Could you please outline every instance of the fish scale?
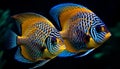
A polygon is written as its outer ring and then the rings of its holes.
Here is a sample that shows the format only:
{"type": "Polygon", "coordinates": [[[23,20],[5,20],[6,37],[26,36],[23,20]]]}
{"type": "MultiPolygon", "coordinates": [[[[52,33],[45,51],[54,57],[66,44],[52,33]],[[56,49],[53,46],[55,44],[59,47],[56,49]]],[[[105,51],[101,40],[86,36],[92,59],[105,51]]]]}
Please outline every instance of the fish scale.
{"type": "MultiPolygon", "coordinates": [[[[50,27],[45,24],[41,23],[36,23],[35,27],[38,27],[38,30],[35,30],[39,32],[35,33],[37,32],[34,33],[38,34],[42,36],[37,36],[42,39],[39,40],[46,40],[44,38],[48,37],[47,36],[48,35],[50,34],[48,33],[52,30],[50,29],[52,28],[48,28],[50,27]],[[42,31],[45,26],[45,30],[40,34],[39,33],[41,29],[42,31]],[[48,32],[47,30],[51,30],[48,32]],[[44,35],[44,37],[40,37],[43,36],[44,35]],[[43,28],[43,26],[44,26],[44,27],[43,28]],[[43,32],[44,32],[44,33],[43,34],[43,32]],[[41,34],[42,34],[43,35],[41,35],[41,34]],[[46,35],[46,36],[45,36],[45,35],[46,35]]],[[[40,49],[39,51],[39,47],[33,44],[33,46],[32,44],[33,48],[29,48],[33,51],[29,51],[30,55],[31,55],[32,59],[37,59],[41,57],[42,55],[42,53],[40,49]],[[35,51],[34,52],[34,50],[35,50],[35,51]]],[[[45,43],[42,43],[38,45],[43,45],[45,43]]],[[[36,43],[42,42],[44,41],[40,41],[36,43]]],[[[35,38],[35,37],[31,37],[34,38],[35,38]]],[[[34,34],[32,35],[34,36],[34,34]]],[[[34,40],[35,40],[36,39],[34,39],[34,40]]],[[[30,47],[31,47],[31,46],[30,45],[30,47]]],[[[54,50],[53,51],[54,53],[54,50]]]]}

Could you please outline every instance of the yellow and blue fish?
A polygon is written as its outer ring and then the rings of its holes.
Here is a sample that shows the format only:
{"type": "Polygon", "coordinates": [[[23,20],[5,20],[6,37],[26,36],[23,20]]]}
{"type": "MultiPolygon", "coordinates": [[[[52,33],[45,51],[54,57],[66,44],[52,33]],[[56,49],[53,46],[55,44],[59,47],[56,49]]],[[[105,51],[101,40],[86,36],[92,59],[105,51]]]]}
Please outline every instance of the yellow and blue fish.
{"type": "Polygon", "coordinates": [[[66,46],[66,50],[59,55],[59,57],[68,57],[72,56],[81,57],[86,55],[92,51],[96,48],[100,46],[107,40],[108,40],[111,35],[111,34],[104,23],[97,15],[87,8],[81,5],[72,3],[62,3],[64,4],[59,4],[55,6],[52,8],[51,9],[49,13],[50,13],[50,14],[56,22],[59,27],[60,30],[61,28],[60,33],[61,35],[64,40],[64,42],[66,46]],[[84,53],[80,55],[79,55],[80,53],[84,53]]]}
{"type": "Polygon", "coordinates": [[[21,35],[15,33],[14,31],[10,30],[9,30],[8,34],[9,32],[9,39],[8,37],[9,41],[8,44],[10,49],[15,47],[18,46],[18,48],[15,54],[15,59],[20,62],[27,63],[33,63],[37,62],[38,64],[32,68],[36,68],[43,65],[49,61],[54,58],[58,55],[63,51],[64,51],[66,47],[65,46],[62,38],[58,31],[50,21],[45,17],[41,15],[36,13],[29,12],[27,13],[22,13],[14,15],[12,17],[16,22],[17,24],[15,25],[22,27],[17,31],[21,31],[21,35]]]}

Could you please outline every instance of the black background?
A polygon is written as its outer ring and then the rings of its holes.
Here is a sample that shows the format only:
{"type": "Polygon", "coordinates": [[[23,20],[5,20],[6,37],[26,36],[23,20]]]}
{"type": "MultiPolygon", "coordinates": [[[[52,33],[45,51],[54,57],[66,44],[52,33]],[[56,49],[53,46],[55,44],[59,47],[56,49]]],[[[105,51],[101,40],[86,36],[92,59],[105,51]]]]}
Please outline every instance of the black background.
{"type": "MultiPolygon", "coordinates": [[[[6,10],[9,9],[10,11],[10,15],[12,15],[25,12],[35,12],[40,14],[46,17],[53,22],[54,26],[55,24],[54,20],[50,17],[49,12],[50,8],[60,3],[70,2],[80,4],[84,6],[85,6],[91,10],[102,19],[109,29],[116,27],[117,24],[120,23],[120,8],[119,6],[120,2],[117,1],[119,0],[0,0],[0,9],[6,10]]],[[[100,47],[96,49],[96,50],[84,57],[75,59],[76,58],[56,58],[52,60],[45,65],[40,68],[41,69],[63,69],[67,68],[74,69],[93,69],[118,69],[120,68],[119,63],[120,59],[119,55],[120,56],[119,52],[120,52],[119,38],[117,38],[113,36],[112,38],[105,43],[100,47]],[[97,53],[102,52],[107,52],[108,53],[99,59],[95,59],[93,56],[97,53]],[[106,50],[106,47],[109,47],[110,44],[113,47],[111,48],[106,50]]],[[[12,53],[8,53],[7,60],[8,60],[4,67],[6,69],[6,68],[23,69],[33,66],[35,65],[33,64],[29,64],[31,65],[26,64],[22,64],[15,61],[14,60],[11,54],[12,53]],[[18,67],[15,67],[16,66],[18,67]]],[[[118,32],[120,32],[119,30],[118,32]]],[[[56,27],[57,29],[57,26],[56,27]]]]}

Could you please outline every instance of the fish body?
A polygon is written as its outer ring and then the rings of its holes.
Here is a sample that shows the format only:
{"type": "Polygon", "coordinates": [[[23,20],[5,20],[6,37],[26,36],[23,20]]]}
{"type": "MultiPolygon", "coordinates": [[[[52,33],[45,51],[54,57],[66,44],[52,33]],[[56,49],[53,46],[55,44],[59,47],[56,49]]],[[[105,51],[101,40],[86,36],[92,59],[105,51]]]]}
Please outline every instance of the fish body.
{"type": "Polygon", "coordinates": [[[16,33],[12,31],[11,30],[9,34],[11,35],[11,45],[10,47],[12,48],[18,45],[18,49],[15,55],[15,59],[18,61],[26,63],[31,63],[40,62],[40,64],[36,65],[34,68],[41,66],[48,62],[50,60],[54,58],[59,54],[65,49],[65,46],[61,37],[59,33],[52,23],[46,18],[43,16],[39,14],[33,13],[29,12],[31,13],[23,13],[17,14],[11,17],[15,20],[18,25],[19,23],[21,27],[20,31],[21,29],[21,35],[14,34],[16,33]]]}
{"type": "Polygon", "coordinates": [[[92,51],[96,48],[102,45],[111,35],[111,34],[108,30],[105,24],[104,23],[97,15],[87,8],[81,5],[72,3],[62,3],[64,4],[60,4],[55,6],[50,10],[50,14],[56,22],[60,29],[60,33],[64,40],[64,42],[66,46],[66,50],[59,55],[61,57],[65,57],[72,56],[78,54],[82,52],[86,52],[83,54],[78,56],[81,57],[79,56],[84,56],[88,54],[88,53],[92,51]]]}

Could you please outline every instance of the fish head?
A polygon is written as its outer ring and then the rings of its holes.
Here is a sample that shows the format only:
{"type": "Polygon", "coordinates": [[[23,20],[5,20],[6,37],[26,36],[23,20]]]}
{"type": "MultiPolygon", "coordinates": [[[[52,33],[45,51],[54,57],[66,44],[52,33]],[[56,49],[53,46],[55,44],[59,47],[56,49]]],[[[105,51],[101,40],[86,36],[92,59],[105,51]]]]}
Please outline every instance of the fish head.
{"type": "Polygon", "coordinates": [[[45,41],[46,45],[46,46],[48,50],[51,54],[56,55],[60,54],[62,51],[66,49],[65,45],[62,38],[59,33],[55,28],[54,31],[52,31],[48,37],[47,37],[45,41]]]}
{"type": "Polygon", "coordinates": [[[110,32],[104,23],[99,17],[94,14],[94,15],[89,31],[89,36],[90,36],[88,44],[87,42],[87,47],[90,48],[96,48],[103,44],[104,42],[110,38],[111,34],[110,32]]]}

